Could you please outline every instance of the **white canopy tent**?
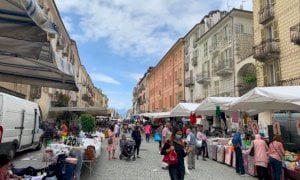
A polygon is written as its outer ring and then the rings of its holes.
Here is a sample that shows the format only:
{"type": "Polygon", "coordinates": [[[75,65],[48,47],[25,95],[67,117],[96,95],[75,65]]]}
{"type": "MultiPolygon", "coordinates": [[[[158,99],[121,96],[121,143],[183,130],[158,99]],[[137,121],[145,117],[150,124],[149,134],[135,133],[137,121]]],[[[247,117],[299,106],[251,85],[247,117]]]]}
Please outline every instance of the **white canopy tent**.
{"type": "Polygon", "coordinates": [[[143,113],[139,115],[142,116],[143,116],[151,118],[159,118],[170,117],[170,112],[154,112],[152,113],[143,113]]]}
{"type": "Polygon", "coordinates": [[[257,87],[247,93],[231,103],[230,105],[230,109],[235,110],[243,110],[256,109],[260,111],[269,110],[300,110],[300,86],[279,86],[277,87],[257,87]]]}
{"type": "Polygon", "coordinates": [[[171,110],[171,115],[172,117],[185,116],[189,116],[192,111],[195,112],[195,111],[200,104],[198,103],[179,103],[178,105],[171,110]]]}
{"type": "Polygon", "coordinates": [[[219,106],[221,110],[228,110],[228,104],[229,104],[234,101],[240,98],[238,97],[207,97],[204,101],[203,100],[197,108],[196,111],[198,113],[203,113],[209,115],[211,115],[215,113],[217,105],[218,106],[219,106]]]}

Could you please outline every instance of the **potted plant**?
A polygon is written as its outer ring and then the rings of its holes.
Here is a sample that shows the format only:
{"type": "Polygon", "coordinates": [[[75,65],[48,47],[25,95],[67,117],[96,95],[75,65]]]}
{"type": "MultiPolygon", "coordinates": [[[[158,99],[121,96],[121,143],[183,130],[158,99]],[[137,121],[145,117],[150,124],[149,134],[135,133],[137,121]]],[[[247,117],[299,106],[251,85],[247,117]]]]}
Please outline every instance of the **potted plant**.
{"type": "Polygon", "coordinates": [[[80,117],[81,128],[83,132],[90,134],[94,132],[95,132],[96,128],[96,122],[95,117],[91,116],[93,115],[87,114],[82,114],[80,117]]]}

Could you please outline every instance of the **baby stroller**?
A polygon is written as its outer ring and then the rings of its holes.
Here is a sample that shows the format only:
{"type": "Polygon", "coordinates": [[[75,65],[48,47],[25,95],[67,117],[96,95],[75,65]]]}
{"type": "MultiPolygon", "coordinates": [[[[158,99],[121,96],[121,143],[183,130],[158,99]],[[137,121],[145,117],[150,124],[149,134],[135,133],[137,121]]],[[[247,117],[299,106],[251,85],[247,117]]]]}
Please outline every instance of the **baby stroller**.
{"type": "Polygon", "coordinates": [[[127,140],[121,139],[120,142],[120,147],[121,153],[119,157],[122,161],[123,158],[129,160],[135,160],[135,153],[134,149],[135,145],[135,141],[133,140],[127,140]]]}

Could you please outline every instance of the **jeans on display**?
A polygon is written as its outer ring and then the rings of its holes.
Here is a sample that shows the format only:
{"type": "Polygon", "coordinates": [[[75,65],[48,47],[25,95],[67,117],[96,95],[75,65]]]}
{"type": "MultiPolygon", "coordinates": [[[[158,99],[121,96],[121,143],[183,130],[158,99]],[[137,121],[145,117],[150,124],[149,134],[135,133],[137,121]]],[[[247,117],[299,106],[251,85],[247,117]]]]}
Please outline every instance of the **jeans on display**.
{"type": "Polygon", "coordinates": [[[242,151],[240,147],[235,147],[234,150],[235,148],[236,158],[236,173],[243,174],[245,174],[244,165],[242,154],[242,151]]]}
{"type": "Polygon", "coordinates": [[[272,174],[274,179],[276,180],[280,180],[280,179],[282,172],[282,161],[280,161],[271,157],[269,157],[269,163],[271,164],[272,170],[272,174]]]}
{"type": "Polygon", "coordinates": [[[70,156],[76,158],[77,158],[78,162],[77,160],[76,171],[76,180],[80,180],[80,176],[83,160],[83,151],[79,149],[78,150],[72,149],[70,153],[70,156]]]}

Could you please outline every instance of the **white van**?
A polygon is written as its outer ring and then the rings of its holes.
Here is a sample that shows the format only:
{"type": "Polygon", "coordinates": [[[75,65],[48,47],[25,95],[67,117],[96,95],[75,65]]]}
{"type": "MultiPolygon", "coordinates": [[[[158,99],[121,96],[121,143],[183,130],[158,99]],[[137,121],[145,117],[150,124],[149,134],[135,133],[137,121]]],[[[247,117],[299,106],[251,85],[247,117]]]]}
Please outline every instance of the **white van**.
{"type": "Polygon", "coordinates": [[[1,153],[9,153],[13,159],[15,152],[31,149],[40,149],[42,145],[40,138],[43,132],[39,127],[40,117],[40,113],[39,108],[37,104],[33,102],[0,92],[0,147],[1,153]]]}

